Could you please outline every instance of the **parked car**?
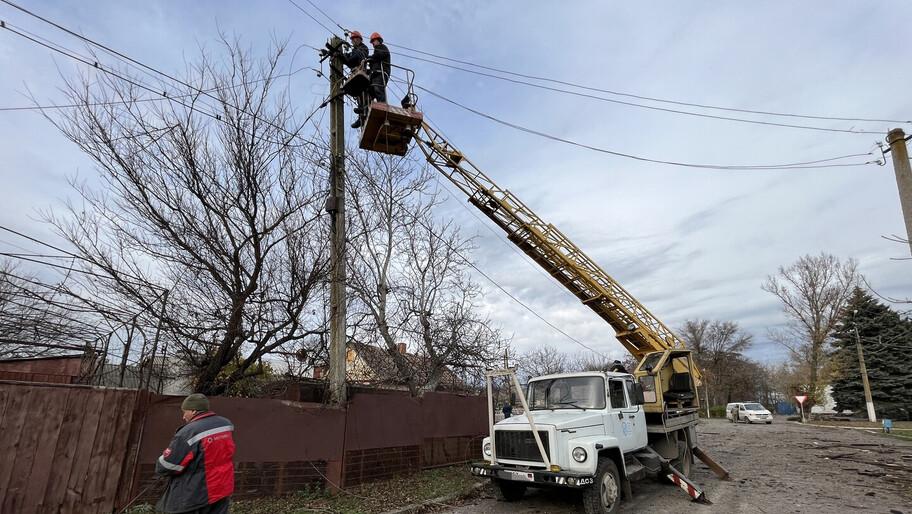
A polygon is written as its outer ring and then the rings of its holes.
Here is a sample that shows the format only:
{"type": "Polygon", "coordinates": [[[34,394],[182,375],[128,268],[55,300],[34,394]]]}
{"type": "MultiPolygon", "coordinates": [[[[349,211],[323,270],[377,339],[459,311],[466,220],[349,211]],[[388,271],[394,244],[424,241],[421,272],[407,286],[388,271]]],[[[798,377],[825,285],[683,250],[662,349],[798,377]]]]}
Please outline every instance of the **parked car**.
{"type": "Polygon", "coordinates": [[[764,407],[761,403],[739,402],[726,404],[726,418],[732,422],[763,423],[771,424],[773,420],[773,416],[771,412],[764,407]]]}

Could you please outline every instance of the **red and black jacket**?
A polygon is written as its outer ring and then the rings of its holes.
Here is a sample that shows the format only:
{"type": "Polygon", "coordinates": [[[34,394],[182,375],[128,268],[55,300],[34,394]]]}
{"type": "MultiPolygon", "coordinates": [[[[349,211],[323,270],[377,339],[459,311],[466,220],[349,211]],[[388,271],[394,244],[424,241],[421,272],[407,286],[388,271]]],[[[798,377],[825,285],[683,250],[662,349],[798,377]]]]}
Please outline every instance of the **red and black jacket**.
{"type": "Polygon", "coordinates": [[[169,446],[164,451],[156,463],[156,473],[170,478],[163,496],[156,507],[161,511],[168,513],[179,513],[201,508],[231,495],[234,490],[234,470],[233,457],[235,449],[232,433],[234,428],[230,421],[212,412],[199,413],[176,432],[169,446]]]}

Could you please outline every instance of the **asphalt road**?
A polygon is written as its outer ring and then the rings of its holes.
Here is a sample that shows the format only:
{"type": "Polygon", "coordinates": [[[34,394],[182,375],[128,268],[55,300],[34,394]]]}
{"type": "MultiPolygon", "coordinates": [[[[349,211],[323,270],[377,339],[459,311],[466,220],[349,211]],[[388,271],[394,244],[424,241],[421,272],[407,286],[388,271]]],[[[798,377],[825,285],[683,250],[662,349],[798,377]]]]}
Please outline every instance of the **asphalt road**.
{"type": "MultiPolygon", "coordinates": [[[[732,473],[732,481],[720,481],[702,463],[696,464],[692,478],[704,489],[712,505],[691,504],[688,496],[673,486],[647,480],[633,484],[634,499],[621,505],[620,512],[733,512],[768,513],[843,512],[862,509],[874,512],[912,514],[912,443],[854,430],[815,428],[778,420],[771,425],[745,425],[714,420],[702,423],[698,430],[699,445],[732,473]]],[[[467,514],[532,513],[582,513],[578,495],[564,490],[531,490],[522,501],[513,503],[498,502],[488,493],[446,512],[467,514]]]]}

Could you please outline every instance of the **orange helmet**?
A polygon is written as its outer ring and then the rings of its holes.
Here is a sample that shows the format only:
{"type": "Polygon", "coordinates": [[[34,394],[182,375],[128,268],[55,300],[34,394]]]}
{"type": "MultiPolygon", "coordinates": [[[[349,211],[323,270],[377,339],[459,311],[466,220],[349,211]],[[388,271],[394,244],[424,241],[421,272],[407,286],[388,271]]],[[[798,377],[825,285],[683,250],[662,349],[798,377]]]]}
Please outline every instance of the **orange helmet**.
{"type": "Polygon", "coordinates": [[[355,30],[350,33],[350,38],[352,39],[357,38],[361,38],[363,39],[361,34],[359,31],[355,30]]]}
{"type": "Polygon", "coordinates": [[[376,39],[379,39],[381,43],[383,42],[383,38],[380,33],[376,32],[375,32],[371,34],[370,39],[371,42],[376,39]]]}

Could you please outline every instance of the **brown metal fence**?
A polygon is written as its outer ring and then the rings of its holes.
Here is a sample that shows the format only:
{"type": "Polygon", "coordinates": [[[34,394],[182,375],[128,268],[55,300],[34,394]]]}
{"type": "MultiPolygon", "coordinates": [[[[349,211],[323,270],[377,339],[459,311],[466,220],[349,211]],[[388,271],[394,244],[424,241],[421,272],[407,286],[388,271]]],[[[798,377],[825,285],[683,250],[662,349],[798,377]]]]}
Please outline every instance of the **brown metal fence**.
{"type": "Polygon", "coordinates": [[[0,383],[0,508],[0,512],[21,513],[109,513],[128,492],[129,485],[121,482],[122,473],[132,467],[130,445],[136,442],[135,422],[141,415],[142,392],[110,389],[105,390],[82,386],[42,384],[0,383]]]}
{"type": "MultiPolygon", "coordinates": [[[[487,425],[485,398],[444,393],[430,393],[421,398],[412,398],[402,392],[356,392],[346,410],[310,403],[267,399],[211,398],[212,409],[235,423],[236,499],[285,494],[307,488],[346,487],[428,468],[463,462],[477,458],[487,425]]],[[[83,386],[6,382],[0,384],[0,512],[32,513],[109,512],[130,502],[155,502],[164,484],[154,480],[154,463],[180,424],[180,397],[160,396],[144,392],[83,386]]]]}

